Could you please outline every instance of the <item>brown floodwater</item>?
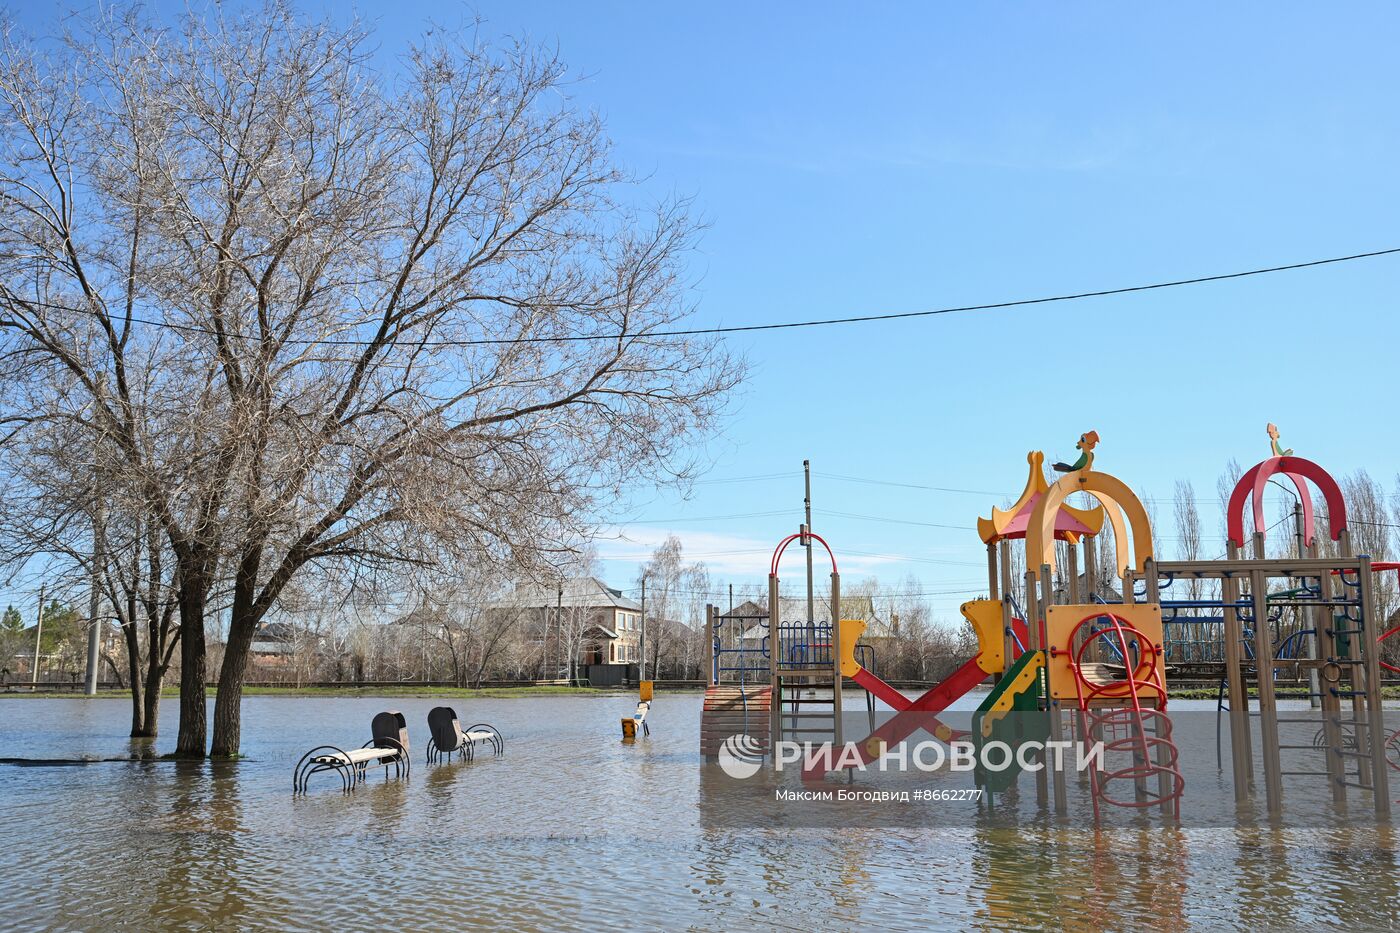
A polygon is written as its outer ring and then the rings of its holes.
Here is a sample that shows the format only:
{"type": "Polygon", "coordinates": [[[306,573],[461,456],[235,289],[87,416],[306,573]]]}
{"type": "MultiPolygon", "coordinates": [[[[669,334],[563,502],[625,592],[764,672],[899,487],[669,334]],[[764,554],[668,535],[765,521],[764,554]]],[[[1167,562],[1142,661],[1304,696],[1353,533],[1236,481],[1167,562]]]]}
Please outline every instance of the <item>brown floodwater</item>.
{"type": "MultiPolygon", "coordinates": [[[[1281,824],[1255,818],[1191,821],[1189,813],[1222,808],[1231,795],[1205,731],[1180,743],[1193,764],[1181,827],[1165,827],[1153,816],[1118,817],[1096,830],[1079,807],[1071,820],[1051,820],[1025,795],[1009,816],[972,805],[939,825],[762,826],[722,811],[737,805],[716,769],[698,757],[699,695],[657,695],[651,735],[628,747],[618,740],[619,720],[633,705],[627,696],[530,697],[470,700],[254,697],[244,701],[244,760],[234,763],[106,762],[83,765],[0,766],[0,926],[10,929],[418,929],[496,927],[524,930],[613,925],[644,929],[1057,928],[1081,929],[1388,928],[1397,925],[1400,890],[1395,831],[1372,820],[1316,816],[1281,824]],[[333,776],[322,776],[305,798],[291,795],[291,769],[302,752],[320,743],[362,744],[372,714],[387,707],[405,712],[415,746],[409,779],[387,782],[379,771],[349,796],[333,776]],[[455,706],[464,722],[490,721],[506,736],[505,756],[431,767],[423,762],[426,711],[444,701],[455,706]]],[[[140,748],[123,737],[130,712],[122,700],[0,698],[0,757],[44,759],[122,756],[140,748]]],[[[175,703],[167,702],[157,752],[174,746],[175,703]]]]}

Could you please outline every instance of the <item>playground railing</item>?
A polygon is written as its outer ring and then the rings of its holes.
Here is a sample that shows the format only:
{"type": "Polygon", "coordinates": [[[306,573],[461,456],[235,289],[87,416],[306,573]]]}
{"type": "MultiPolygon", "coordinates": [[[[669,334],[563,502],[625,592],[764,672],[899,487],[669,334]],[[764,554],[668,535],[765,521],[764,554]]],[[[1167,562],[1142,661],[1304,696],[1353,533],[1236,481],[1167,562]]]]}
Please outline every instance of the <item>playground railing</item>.
{"type": "Polygon", "coordinates": [[[783,622],[779,624],[778,669],[804,669],[828,667],[833,665],[832,628],[830,622],[783,622]]]}

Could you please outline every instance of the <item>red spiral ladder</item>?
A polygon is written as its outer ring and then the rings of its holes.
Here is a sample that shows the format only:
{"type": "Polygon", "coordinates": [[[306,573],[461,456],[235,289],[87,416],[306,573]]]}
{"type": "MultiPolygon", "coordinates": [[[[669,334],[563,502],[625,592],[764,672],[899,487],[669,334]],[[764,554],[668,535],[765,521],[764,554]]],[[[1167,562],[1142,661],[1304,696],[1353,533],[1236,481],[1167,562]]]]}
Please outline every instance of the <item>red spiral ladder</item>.
{"type": "Polygon", "coordinates": [[[1166,694],[1158,662],[1162,650],[1127,621],[1108,610],[1089,614],[1074,627],[1067,643],[1072,646],[1081,629],[1106,618],[1110,624],[1091,633],[1077,649],[1054,653],[1071,654],[1071,666],[1075,676],[1081,740],[1087,741],[1098,735],[1104,743],[1103,765],[1090,775],[1095,821],[1099,820],[1101,802],[1114,806],[1139,809],[1171,803],[1175,817],[1180,817],[1180,798],[1185,786],[1178,765],[1178,751],[1172,740],[1172,724],[1165,712],[1166,694]],[[1115,647],[1125,666],[1125,679],[1105,682],[1091,681],[1084,672],[1084,652],[1102,638],[1115,647]],[[1135,798],[1128,800],[1113,796],[1108,789],[1111,782],[1131,780],[1135,798]],[[1109,767],[1109,757],[1131,754],[1131,763],[1124,767],[1109,767]],[[1143,707],[1142,695],[1145,690],[1155,691],[1159,706],[1143,707]],[[1139,648],[1137,664],[1132,665],[1130,643],[1135,639],[1139,648]],[[1093,707],[1094,700],[1119,700],[1118,705],[1093,707]],[[1147,789],[1152,778],[1160,786],[1155,794],[1147,789]]]}

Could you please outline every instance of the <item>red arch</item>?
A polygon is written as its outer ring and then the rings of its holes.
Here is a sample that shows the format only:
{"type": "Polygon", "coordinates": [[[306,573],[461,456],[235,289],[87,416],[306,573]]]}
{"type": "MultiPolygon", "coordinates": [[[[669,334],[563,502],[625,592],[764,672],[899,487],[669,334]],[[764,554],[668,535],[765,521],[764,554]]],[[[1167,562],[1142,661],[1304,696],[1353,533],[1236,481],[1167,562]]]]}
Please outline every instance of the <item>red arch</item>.
{"type": "MultiPolygon", "coordinates": [[[[788,536],[779,543],[773,555],[770,566],[770,576],[776,576],[779,563],[787,547],[792,542],[802,537],[802,533],[798,532],[788,536]]],[[[825,540],[815,533],[808,532],[809,536],[821,544],[828,553],[831,563],[833,573],[837,573],[837,563],[833,552],[825,540]]]]}
{"type": "Polygon", "coordinates": [[[1322,467],[1304,458],[1290,456],[1271,458],[1255,465],[1243,474],[1232,492],[1227,509],[1227,534],[1230,542],[1239,547],[1245,546],[1244,507],[1246,500],[1252,498],[1254,527],[1258,533],[1266,528],[1263,504],[1264,486],[1273,475],[1282,474],[1288,476],[1298,491],[1303,509],[1305,545],[1312,545],[1315,535],[1313,505],[1306,481],[1311,481],[1321,492],[1327,505],[1330,537],[1336,541],[1346,527],[1346,507],[1339,485],[1322,467]]]}

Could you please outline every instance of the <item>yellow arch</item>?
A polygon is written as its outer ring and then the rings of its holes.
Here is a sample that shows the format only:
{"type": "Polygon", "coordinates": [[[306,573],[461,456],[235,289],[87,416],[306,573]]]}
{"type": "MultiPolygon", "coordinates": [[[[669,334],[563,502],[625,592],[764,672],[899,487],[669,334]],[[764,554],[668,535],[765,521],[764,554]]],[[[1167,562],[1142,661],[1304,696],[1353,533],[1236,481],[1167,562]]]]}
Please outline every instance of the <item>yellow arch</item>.
{"type": "Polygon", "coordinates": [[[1124,570],[1135,566],[1140,573],[1153,555],[1151,528],[1146,510],[1133,491],[1122,481],[1111,475],[1091,470],[1082,470],[1067,475],[1052,485],[1037,503],[1029,518],[1026,541],[1026,552],[1029,569],[1036,569],[1044,563],[1055,569],[1054,525],[1055,515],[1070,494],[1077,492],[1089,493],[1102,503],[1114,533],[1116,571],[1120,576],[1124,570]],[[1124,515],[1132,531],[1133,562],[1127,562],[1123,551],[1125,539],[1124,515]]]}

